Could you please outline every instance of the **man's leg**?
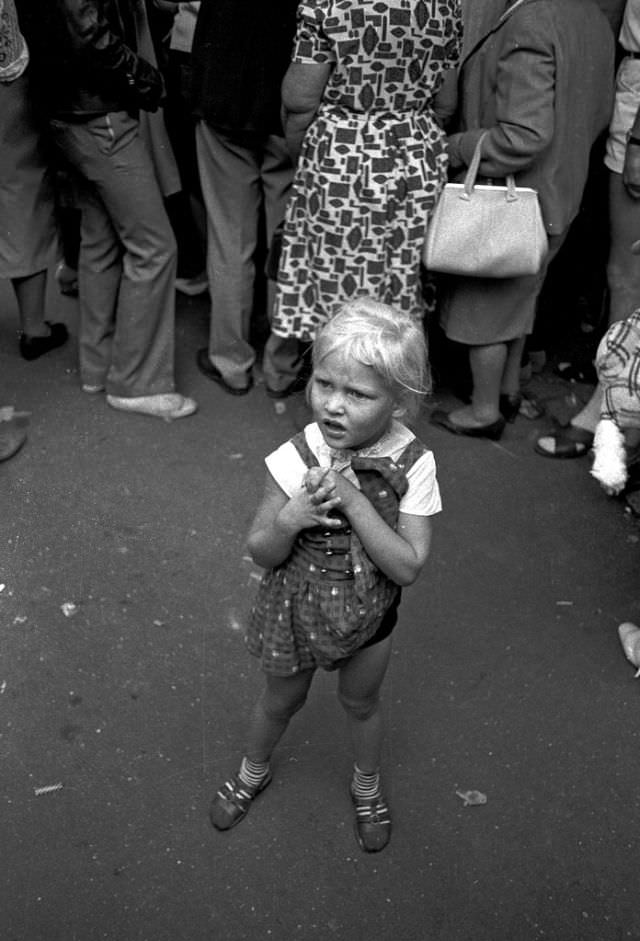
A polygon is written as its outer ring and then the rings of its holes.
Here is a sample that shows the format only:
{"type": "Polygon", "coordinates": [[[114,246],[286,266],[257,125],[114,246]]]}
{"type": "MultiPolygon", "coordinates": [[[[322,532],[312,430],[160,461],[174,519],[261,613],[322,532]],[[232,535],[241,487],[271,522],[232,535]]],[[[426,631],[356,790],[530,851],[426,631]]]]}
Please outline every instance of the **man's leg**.
{"type": "Polygon", "coordinates": [[[211,301],[209,358],[227,385],[246,390],[256,353],[248,341],[254,295],[255,265],[253,260],[257,242],[261,195],[259,161],[253,148],[237,143],[201,120],[196,127],[197,152],[207,219],[207,267],[211,301]]]}
{"type": "MultiPolygon", "coordinates": [[[[138,134],[138,123],[124,112],[115,112],[82,124],[62,125],[64,132],[57,132],[64,153],[85,179],[91,183],[103,207],[119,243],[122,269],[117,285],[114,239],[109,238],[104,221],[89,255],[99,265],[100,245],[104,253],[102,274],[85,268],[84,290],[90,292],[86,302],[92,304],[92,313],[106,321],[112,316],[113,292],[116,287],[115,328],[112,339],[110,368],[106,380],[107,392],[114,396],[135,397],[171,392],[174,387],[174,286],[176,263],[176,245],[164,207],[150,158],[138,134]],[[100,302],[106,306],[101,315],[98,309],[100,302]]],[[[98,205],[96,201],[94,222],[97,226],[98,205]]],[[[80,289],[82,296],[83,282],[81,274],[80,289]]]]}
{"type": "MultiPolygon", "coordinates": [[[[262,171],[267,245],[270,245],[275,229],[283,220],[293,177],[293,168],[284,138],[273,135],[266,140],[263,154],[262,171]]],[[[268,338],[263,353],[263,372],[267,389],[278,397],[290,389],[297,379],[301,365],[301,345],[295,337],[284,338],[271,333],[268,338]]],[[[275,298],[276,281],[267,279],[267,308],[270,322],[275,298]]]]}

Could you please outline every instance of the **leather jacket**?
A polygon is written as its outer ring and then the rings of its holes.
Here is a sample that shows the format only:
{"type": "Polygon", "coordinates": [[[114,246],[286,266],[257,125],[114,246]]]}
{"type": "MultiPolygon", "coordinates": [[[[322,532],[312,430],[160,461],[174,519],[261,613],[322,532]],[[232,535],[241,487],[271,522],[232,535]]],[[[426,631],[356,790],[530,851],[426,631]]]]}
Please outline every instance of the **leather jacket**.
{"type": "Polygon", "coordinates": [[[107,112],[124,110],[134,114],[139,110],[156,111],[164,94],[164,84],[160,72],[136,53],[135,6],[140,0],[18,0],[19,14],[31,54],[32,76],[37,100],[48,116],[80,121],[107,112]]]}

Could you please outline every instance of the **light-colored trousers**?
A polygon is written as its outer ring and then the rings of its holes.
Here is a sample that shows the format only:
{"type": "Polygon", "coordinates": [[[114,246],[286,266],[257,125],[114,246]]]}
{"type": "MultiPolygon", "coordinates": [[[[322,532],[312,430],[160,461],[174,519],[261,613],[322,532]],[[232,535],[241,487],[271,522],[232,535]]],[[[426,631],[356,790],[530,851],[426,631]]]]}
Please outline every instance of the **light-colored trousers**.
{"type": "Polygon", "coordinates": [[[149,155],[139,135],[137,121],[124,112],[114,112],[78,124],[54,119],[51,126],[56,146],[79,175],[79,195],[82,214],[79,268],[79,303],[80,307],[79,348],[81,382],[90,385],[105,385],[108,393],[126,398],[174,391],[174,337],[176,245],[149,155]]]}
{"type": "MultiPolygon", "coordinates": [[[[197,155],[207,219],[207,268],[211,301],[209,352],[210,360],[231,385],[243,386],[257,356],[249,341],[249,329],[254,302],[255,270],[254,257],[257,245],[261,214],[264,210],[267,244],[270,244],[274,230],[284,217],[285,207],[293,176],[293,169],[284,139],[276,136],[241,142],[200,120],[196,128],[197,155]]],[[[273,390],[280,391],[295,379],[300,365],[300,345],[296,339],[270,335],[263,353],[263,372],[266,384],[273,390]]],[[[267,309],[270,318],[276,286],[269,280],[267,288],[267,309]]]]}

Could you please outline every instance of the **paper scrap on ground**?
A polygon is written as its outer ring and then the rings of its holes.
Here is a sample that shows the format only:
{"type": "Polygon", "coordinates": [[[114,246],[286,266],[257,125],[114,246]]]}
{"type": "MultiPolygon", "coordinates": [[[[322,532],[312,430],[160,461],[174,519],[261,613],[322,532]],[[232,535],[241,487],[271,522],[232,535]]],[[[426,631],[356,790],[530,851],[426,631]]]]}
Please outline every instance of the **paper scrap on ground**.
{"type": "Polygon", "coordinates": [[[455,794],[463,800],[465,806],[475,806],[487,804],[487,796],[483,793],[477,790],[470,790],[464,791],[456,790],[455,794]]]}
{"type": "Polygon", "coordinates": [[[63,788],[62,782],[58,782],[58,783],[41,787],[34,788],[34,792],[35,796],[39,796],[55,792],[63,788]]]}

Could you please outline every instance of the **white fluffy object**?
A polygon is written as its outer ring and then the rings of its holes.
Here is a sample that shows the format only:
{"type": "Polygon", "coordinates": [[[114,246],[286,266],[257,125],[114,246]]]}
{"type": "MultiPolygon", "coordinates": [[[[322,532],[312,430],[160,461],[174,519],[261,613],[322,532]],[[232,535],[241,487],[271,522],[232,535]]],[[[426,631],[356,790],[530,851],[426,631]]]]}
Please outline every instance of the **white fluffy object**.
{"type": "Polygon", "coordinates": [[[593,446],[594,458],[591,475],[597,479],[608,494],[613,495],[620,493],[623,489],[627,481],[627,475],[625,441],[623,434],[618,426],[613,420],[608,418],[600,420],[596,428],[593,446]]]}

